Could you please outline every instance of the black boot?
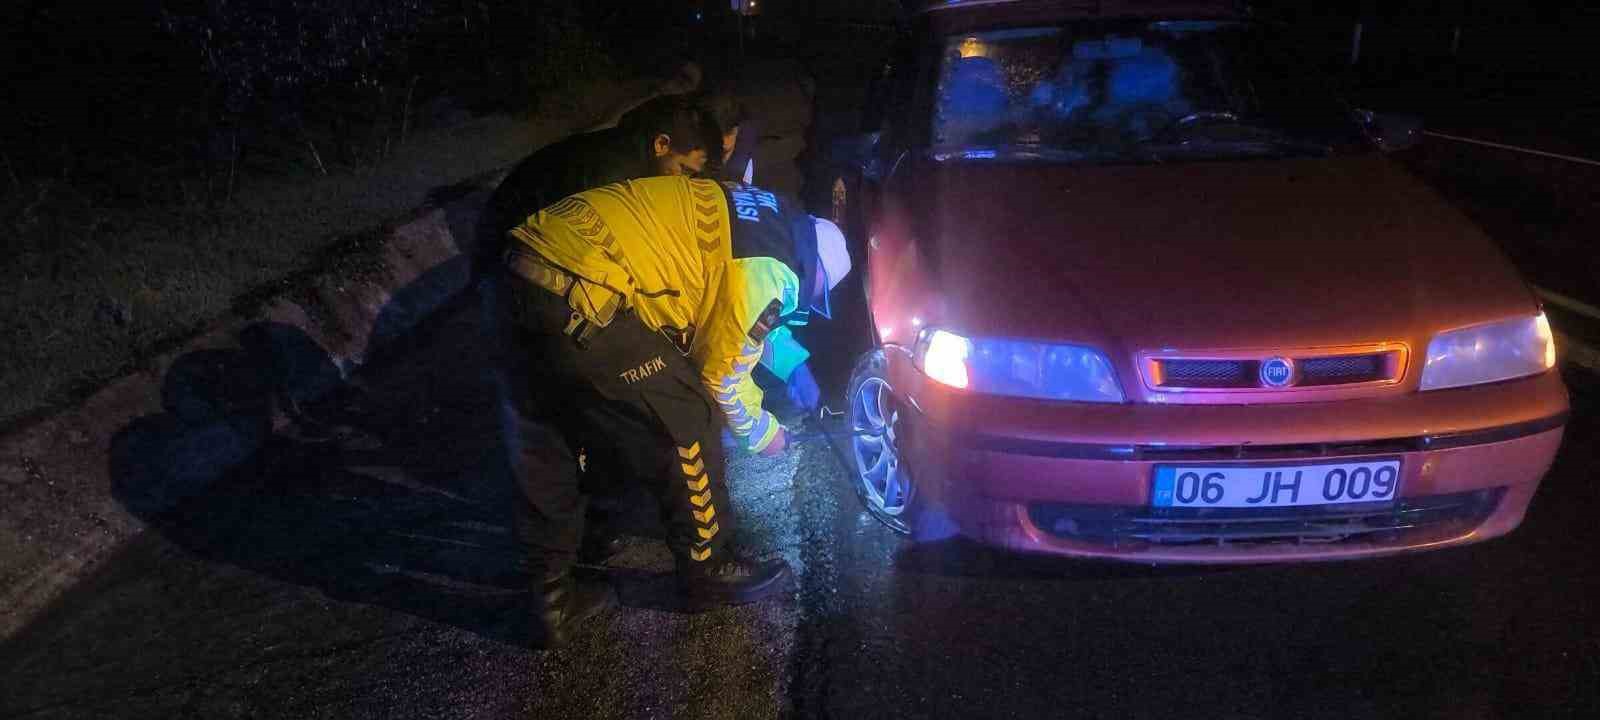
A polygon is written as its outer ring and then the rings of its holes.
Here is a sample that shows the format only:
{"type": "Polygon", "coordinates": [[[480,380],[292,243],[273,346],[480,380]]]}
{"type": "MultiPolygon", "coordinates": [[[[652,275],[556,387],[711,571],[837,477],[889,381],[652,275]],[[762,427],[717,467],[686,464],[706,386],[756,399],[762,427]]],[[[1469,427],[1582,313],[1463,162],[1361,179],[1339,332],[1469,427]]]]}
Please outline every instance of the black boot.
{"type": "Polygon", "coordinates": [[[758,601],[783,589],[785,579],[791,574],[787,562],[781,559],[765,561],[744,560],[731,557],[719,562],[697,563],[680,561],[678,576],[680,587],[692,612],[723,605],[738,605],[758,601]]]}
{"type": "Polygon", "coordinates": [[[608,583],[601,581],[578,581],[570,570],[545,578],[536,594],[537,610],[533,641],[534,647],[552,649],[564,645],[578,625],[614,604],[614,590],[608,583]]]}
{"type": "Polygon", "coordinates": [[[591,530],[586,530],[578,554],[578,563],[586,565],[605,565],[623,550],[625,546],[621,536],[607,529],[599,528],[591,530]]]}

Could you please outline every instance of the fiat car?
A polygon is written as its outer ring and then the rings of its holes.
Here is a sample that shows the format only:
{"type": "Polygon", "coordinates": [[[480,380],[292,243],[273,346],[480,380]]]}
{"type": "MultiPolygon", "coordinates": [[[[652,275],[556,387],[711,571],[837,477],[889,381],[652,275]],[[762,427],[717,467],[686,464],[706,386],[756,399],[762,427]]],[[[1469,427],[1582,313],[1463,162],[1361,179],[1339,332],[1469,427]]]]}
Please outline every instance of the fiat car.
{"type": "Polygon", "coordinates": [[[1463,545],[1507,534],[1519,525],[1561,441],[1569,406],[1549,325],[1535,295],[1485,233],[1401,166],[1393,155],[1418,140],[1418,122],[1345,105],[1282,34],[1239,17],[1231,3],[962,1],[932,3],[887,71],[877,131],[843,143],[857,170],[833,183],[834,213],[863,244],[866,350],[846,389],[854,488],[874,518],[921,541],[959,535],[1014,550],[1157,563],[1241,563],[1366,557],[1463,545]]]}

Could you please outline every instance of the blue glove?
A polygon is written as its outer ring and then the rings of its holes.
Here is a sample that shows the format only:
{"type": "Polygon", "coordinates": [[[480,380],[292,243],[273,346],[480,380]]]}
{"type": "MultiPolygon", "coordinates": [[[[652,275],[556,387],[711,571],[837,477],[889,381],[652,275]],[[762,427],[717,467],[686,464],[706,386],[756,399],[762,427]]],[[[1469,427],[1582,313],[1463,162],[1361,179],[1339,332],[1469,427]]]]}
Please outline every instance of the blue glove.
{"type": "Polygon", "coordinates": [[[794,368],[789,377],[786,387],[786,394],[791,403],[808,411],[817,408],[820,398],[820,391],[809,368],[809,364],[800,364],[794,368]]]}
{"type": "Polygon", "coordinates": [[[763,355],[759,363],[780,380],[787,382],[791,373],[808,359],[810,354],[794,337],[789,326],[780,326],[771,331],[763,344],[763,355]]]}

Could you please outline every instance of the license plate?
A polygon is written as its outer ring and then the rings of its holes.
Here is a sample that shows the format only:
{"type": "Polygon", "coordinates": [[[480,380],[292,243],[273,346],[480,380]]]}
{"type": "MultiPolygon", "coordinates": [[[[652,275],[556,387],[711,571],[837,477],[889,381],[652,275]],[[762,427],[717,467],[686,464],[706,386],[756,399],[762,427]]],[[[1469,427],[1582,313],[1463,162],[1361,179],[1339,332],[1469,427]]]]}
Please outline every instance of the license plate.
{"type": "Polygon", "coordinates": [[[1151,505],[1160,507],[1267,508],[1392,501],[1396,496],[1399,483],[1400,460],[1314,464],[1209,466],[1205,465],[1160,465],[1155,468],[1151,505]]]}

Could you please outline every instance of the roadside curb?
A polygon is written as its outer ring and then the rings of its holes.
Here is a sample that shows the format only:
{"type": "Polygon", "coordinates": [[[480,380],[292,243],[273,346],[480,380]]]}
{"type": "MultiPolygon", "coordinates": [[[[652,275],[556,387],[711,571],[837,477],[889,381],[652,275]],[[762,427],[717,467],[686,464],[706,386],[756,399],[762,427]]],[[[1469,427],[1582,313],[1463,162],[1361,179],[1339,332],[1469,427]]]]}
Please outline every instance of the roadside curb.
{"type": "MultiPolygon", "coordinates": [[[[364,271],[353,277],[337,269],[320,272],[297,287],[260,301],[254,310],[215,322],[205,333],[154,359],[143,370],[110,383],[79,404],[0,437],[0,639],[10,638],[56,597],[146,526],[114,494],[113,448],[121,431],[143,418],[194,411],[177,408],[171,370],[182,358],[239,349],[241,333],[252,326],[282,327],[302,334],[321,348],[343,379],[362,366],[374,351],[399,338],[469,286],[475,239],[472,226],[479,208],[505,171],[498,170],[466,180],[436,193],[438,199],[375,235],[359,250],[364,271]]],[[[183,483],[165,499],[172,503],[215,479],[260,447],[242,447],[219,435],[213,448],[195,448],[204,467],[187,467],[183,483]]]]}

